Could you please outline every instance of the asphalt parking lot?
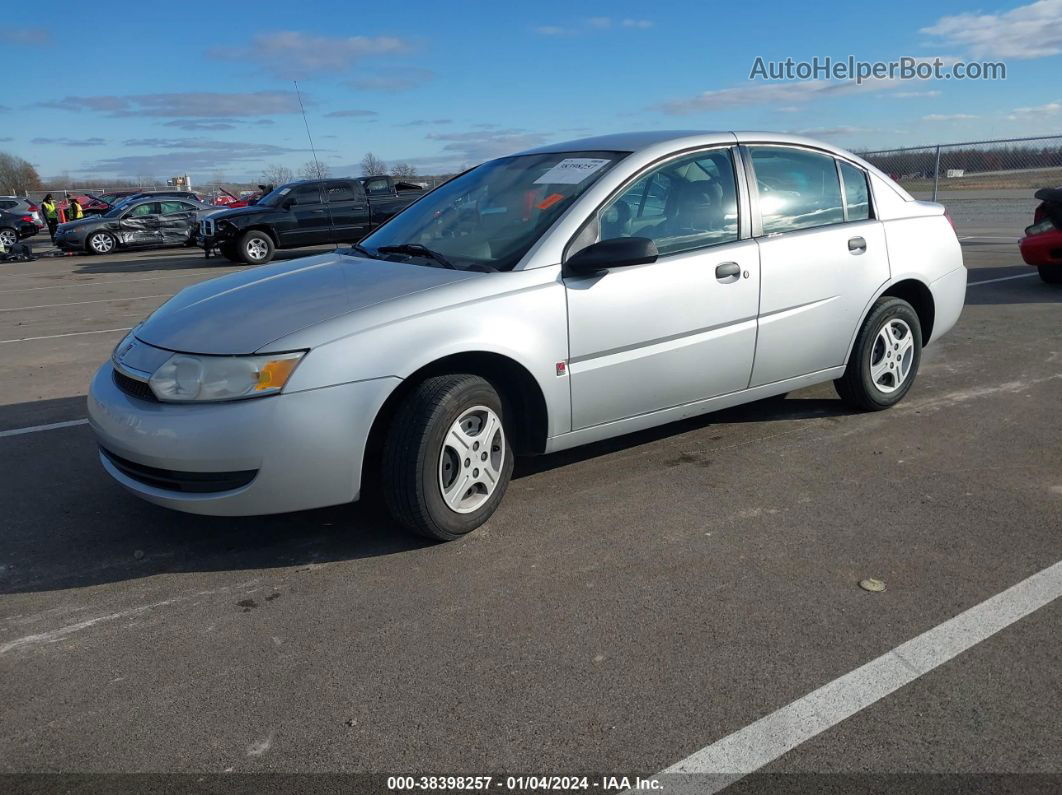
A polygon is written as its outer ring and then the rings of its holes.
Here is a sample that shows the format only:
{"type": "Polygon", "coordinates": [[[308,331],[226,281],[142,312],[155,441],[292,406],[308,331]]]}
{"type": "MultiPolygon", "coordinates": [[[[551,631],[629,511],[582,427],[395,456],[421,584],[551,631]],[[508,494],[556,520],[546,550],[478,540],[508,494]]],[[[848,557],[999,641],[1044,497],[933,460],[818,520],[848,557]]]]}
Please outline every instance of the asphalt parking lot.
{"type": "Polygon", "coordinates": [[[238,521],[181,515],[139,502],[110,481],[98,464],[91,432],[81,421],[88,378],[128,328],[180,288],[237,268],[189,249],[0,265],[0,445],[4,460],[0,513],[0,772],[499,774],[600,774],[649,777],[743,730],[757,749],[775,747],[733,791],[821,788],[828,782],[923,789],[955,779],[999,791],[1056,791],[1062,779],[1062,602],[1050,600],[870,703],[826,721],[804,742],[795,723],[782,724],[792,743],[751,727],[826,686],[969,610],[1062,561],[1062,290],[1043,284],[1017,255],[1017,230],[974,220],[958,224],[970,273],[966,309],[956,329],[925,352],[917,383],[900,407],[863,415],[845,409],[828,385],[558,455],[520,462],[506,501],[486,526],[460,542],[431,546],[400,533],[374,503],[238,521]],[[857,587],[868,576],[887,583],[881,594],[857,587]]]}

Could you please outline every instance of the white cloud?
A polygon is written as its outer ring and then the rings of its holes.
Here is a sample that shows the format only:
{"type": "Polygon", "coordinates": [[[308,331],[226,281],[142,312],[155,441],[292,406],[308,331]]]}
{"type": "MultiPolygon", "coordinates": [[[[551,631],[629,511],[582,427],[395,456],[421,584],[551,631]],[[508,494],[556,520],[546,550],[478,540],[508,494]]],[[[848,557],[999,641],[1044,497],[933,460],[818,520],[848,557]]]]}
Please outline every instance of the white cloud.
{"type": "Polygon", "coordinates": [[[554,37],[574,36],[590,30],[609,30],[615,28],[640,29],[647,29],[653,27],[654,22],[646,19],[625,18],[621,20],[616,20],[610,17],[597,16],[588,18],[581,23],[565,25],[543,25],[537,26],[531,29],[540,35],[554,37]]]}
{"type": "Polygon", "coordinates": [[[901,99],[927,97],[936,97],[941,95],[941,91],[937,90],[928,90],[926,91],[901,91],[893,92],[890,96],[896,99],[901,99]]]}
{"type": "Polygon", "coordinates": [[[51,33],[44,27],[30,27],[24,28],[8,27],[0,32],[0,42],[14,45],[35,46],[46,46],[52,42],[51,33]]]}
{"type": "MultiPolygon", "coordinates": [[[[107,114],[112,117],[137,117],[142,116],[161,117],[212,118],[255,117],[277,114],[296,113],[300,110],[297,95],[290,91],[260,91],[243,93],[193,92],[134,95],[68,96],[61,100],[36,103],[34,107],[79,111],[88,110],[107,114]]],[[[304,94],[303,99],[308,105],[313,102],[304,94]]]]}
{"type": "Polygon", "coordinates": [[[920,32],[941,38],[948,43],[965,47],[976,57],[988,57],[1028,59],[1062,54],[1062,0],[1038,0],[1000,14],[986,14],[971,12],[942,17],[933,26],[922,28],[920,32]]]}
{"type": "Polygon", "coordinates": [[[898,79],[867,79],[861,84],[851,81],[810,80],[797,82],[753,83],[743,86],[707,91],[692,97],[659,103],[651,108],[669,115],[689,115],[708,111],[750,106],[779,104],[783,107],[791,107],[793,103],[803,103],[825,98],[863,92],[868,93],[891,90],[902,84],[898,79]]]}
{"type": "Polygon", "coordinates": [[[347,86],[359,91],[365,91],[391,93],[411,90],[424,84],[435,78],[435,73],[428,69],[408,67],[395,67],[388,69],[379,69],[361,74],[357,77],[345,82],[347,86]]]}
{"type": "Polygon", "coordinates": [[[977,115],[966,114],[962,113],[956,113],[954,114],[929,114],[922,117],[922,121],[931,121],[935,122],[950,121],[956,121],[971,120],[979,118],[977,115]]]}
{"type": "Polygon", "coordinates": [[[853,126],[838,126],[830,128],[816,128],[800,130],[794,134],[805,136],[819,138],[825,138],[842,137],[852,135],[866,133],[868,131],[864,128],[853,126]]]}
{"type": "Polygon", "coordinates": [[[393,36],[361,36],[341,37],[315,36],[293,30],[255,35],[247,47],[229,48],[213,48],[207,52],[212,58],[256,62],[279,78],[296,79],[316,74],[331,74],[346,71],[358,61],[368,56],[403,54],[413,49],[412,43],[405,39],[393,36]]]}
{"type": "Polygon", "coordinates": [[[1040,115],[1053,114],[1062,112],[1062,101],[1054,101],[1039,106],[1021,107],[1014,109],[1013,114],[1030,115],[1040,115]]]}
{"type": "Polygon", "coordinates": [[[335,118],[372,118],[380,115],[376,111],[360,109],[348,109],[333,111],[325,114],[326,117],[335,118]]]}

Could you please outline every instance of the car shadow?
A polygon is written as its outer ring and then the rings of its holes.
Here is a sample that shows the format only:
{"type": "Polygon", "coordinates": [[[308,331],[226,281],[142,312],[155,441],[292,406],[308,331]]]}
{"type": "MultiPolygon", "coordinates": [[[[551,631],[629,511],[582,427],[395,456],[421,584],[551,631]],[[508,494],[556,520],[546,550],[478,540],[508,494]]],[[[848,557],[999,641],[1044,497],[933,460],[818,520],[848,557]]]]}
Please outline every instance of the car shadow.
{"type": "MultiPolygon", "coordinates": [[[[332,562],[399,554],[409,555],[436,545],[404,531],[390,519],[380,499],[367,487],[367,499],[355,504],[278,515],[232,518],[189,515],[154,506],[126,493],[100,467],[94,436],[86,425],[0,438],[0,451],[9,470],[0,500],[0,514],[5,517],[5,530],[0,536],[0,594],[34,593],[79,588],[174,573],[304,568],[332,562]]],[[[517,478],[573,464],[590,458],[718,424],[793,420],[837,416],[851,412],[838,400],[807,398],[761,401],[564,452],[517,461],[517,478]]],[[[84,418],[84,397],[77,397],[0,407],[0,428],[24,427],[27,416],[54,422],[84,418]]]]}
{"type": "Polygon", "coordinates": [[[838,399],[807,397],[775,397],[733,407],[715,412],[544,456],[517,459],[513,479],[548,471],[608,454],[718,425],[787,421],[846,416],[857,412],[838,399]]]}

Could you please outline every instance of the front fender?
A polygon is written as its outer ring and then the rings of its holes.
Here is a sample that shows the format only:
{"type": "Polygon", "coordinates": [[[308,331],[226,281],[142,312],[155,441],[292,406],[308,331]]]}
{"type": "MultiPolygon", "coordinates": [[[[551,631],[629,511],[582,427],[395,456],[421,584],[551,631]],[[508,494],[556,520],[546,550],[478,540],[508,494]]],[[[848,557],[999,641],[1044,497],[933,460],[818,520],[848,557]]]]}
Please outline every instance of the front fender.
{"type": "Polygon", "coordinates": [[[529,372],[541,390],[547,406],[547,432],[549,436],[571,431],[570,392],[566,375],[557,376],[557,364],[568,359],[566,301],[559,267],[478,275],[449,285],[411,295],[326,322],[272,343],[269,350],[311,349],[293,375],[286,391],[320,388],[327,385],[394,376],[404,379],[440,359],[462,353],[489,353],[509,358],[529,372]]]}

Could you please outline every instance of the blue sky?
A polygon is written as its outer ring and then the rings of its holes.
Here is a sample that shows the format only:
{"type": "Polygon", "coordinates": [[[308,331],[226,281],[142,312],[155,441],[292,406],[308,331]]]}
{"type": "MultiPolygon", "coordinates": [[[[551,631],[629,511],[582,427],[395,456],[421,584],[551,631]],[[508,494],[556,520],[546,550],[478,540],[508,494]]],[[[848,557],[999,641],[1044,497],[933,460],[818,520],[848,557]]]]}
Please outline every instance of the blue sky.
{"type": "Polygon", "coordinates": [[[513,5],[473,0],[389,3],[184,1],[139,12],[109,2],[53,5],[36,24],[5,26],[0,41],[11,74],[0,102],[0,149],[31,160],[43,175],[157,177],[190,173],[198,184],[221,172],[228,180],[256,177],[268,163],[297,169],[311,157],[291,79],[298,79],[319,157],[336,173],[354,173],[364,152],[414,164],[422,174],[439,173],[548,141],[633,129],[764,129],[803,132],[854,149],[1062,132],[1062,0],[1026,3],[954,0],[889,4],[761,2],[745,8],[706,2],[546,2],[513,5]],[[970,81],[768,82],[748,80],[755,56],[776,60],[850,56],[869,61],[909,56],[1006,62],[1006,81],[970,81]]]}

